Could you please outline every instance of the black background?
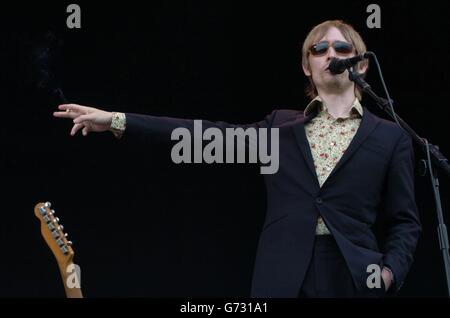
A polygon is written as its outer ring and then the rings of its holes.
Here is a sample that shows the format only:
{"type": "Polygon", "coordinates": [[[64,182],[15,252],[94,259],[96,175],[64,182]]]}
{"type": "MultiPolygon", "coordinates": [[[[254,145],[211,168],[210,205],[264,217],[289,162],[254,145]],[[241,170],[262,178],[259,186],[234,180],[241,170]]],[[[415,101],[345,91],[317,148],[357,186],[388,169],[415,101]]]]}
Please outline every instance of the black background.
{"type": "MultiPolygon", "coordinates": [[[[35,3],[19,2],[13,6],[3,6],[1,12],[1,139],[2,219],[0,223],[0,297],[63,297],[64,293],[56,263],[40,235],[38,221],[33,214],[34,204],[50,200],[75,246],[75,262],[81,266],[83,293],[89,297],[218,297],[249,296],[255,250],[265,213],[265,189],[258,167],[249,165],[174,165],[170,158],[170,146],[163,143],[117,142],[110,133],[70,137],[70,122],[53,118],[52,113],[60,102],[53,90],[60,85],[68,101],[109,110],[243,123],[258,121],[275,108],[303,109],[308,101],[304,94],[306,80],[300,68],[300,48],[303,40],[313,26],[328,19],[345,19],[361,33],[369,49],[377,54],[398,113],[421,135],[450,155],[448,138],[449,40],[449,2],[426,1],[405,1],[377,2],[381,7],[381,29],[369,29],[366,25],[368,1],[256,2],[207,1],[76,2],[81,6],[82,28],[71,30],[66,27],[66,6],[71,2],[35,3]],[[36,54],[50,47],[48,63],[35,64],[36,54]]],[[[416,196],[423,224],[423,230],[412,269],[399,296],[442,297],[446,295],[445,277],[436,232],[436,219],[429,177],[416,177],[416,196]]],[[[442,176],[441,190],[444,213],[448,222],[448,179],[442,176]]],[[[380,79],[373,65],[366,80],[381,94],[380,79]]],[[[366,97],[363,102],[373,112],[384,117],[366,97]]]]}

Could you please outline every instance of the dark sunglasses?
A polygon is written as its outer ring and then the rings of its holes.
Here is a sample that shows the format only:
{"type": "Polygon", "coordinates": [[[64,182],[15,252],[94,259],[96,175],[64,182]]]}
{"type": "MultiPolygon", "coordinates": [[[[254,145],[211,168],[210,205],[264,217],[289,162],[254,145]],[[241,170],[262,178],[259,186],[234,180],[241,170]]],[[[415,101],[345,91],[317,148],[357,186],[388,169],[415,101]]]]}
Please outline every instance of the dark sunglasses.
{"type": "Polygon", "coordinates": [[[331,43],[332,42],[326,41],[321,41],[311,46],[310,51],[313,56],[319,56],[323,55],[327,53],[331,45],[337,53],[343,55],[347,55],[352,53],[353,51],[353,45],[350,43],[342,41],[335,41],[331,43]]]}

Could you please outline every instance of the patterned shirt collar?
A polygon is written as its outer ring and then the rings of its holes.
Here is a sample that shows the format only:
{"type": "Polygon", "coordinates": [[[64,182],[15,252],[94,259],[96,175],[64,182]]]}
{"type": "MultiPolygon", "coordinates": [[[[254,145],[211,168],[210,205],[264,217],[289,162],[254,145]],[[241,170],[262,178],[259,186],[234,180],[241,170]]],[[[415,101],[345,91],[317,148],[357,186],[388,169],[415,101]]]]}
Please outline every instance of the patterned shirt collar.
{"type": "MultiPolygon", "coordinates": [[[[304,115],[305,117],[309,115],[314,111],[315,111],[317,108],[318,112],[325,111],[327,110],[326,106],[323,102],[321,98],[318,96],[312,100],[307,106],[304,111],[304,115]]],[[[360,115],[362,118],[363,112],[363,108],[358,98],[355,98],[355,99],[351,107],[351,113],[356,111],[356,113],[360,115]]]]}

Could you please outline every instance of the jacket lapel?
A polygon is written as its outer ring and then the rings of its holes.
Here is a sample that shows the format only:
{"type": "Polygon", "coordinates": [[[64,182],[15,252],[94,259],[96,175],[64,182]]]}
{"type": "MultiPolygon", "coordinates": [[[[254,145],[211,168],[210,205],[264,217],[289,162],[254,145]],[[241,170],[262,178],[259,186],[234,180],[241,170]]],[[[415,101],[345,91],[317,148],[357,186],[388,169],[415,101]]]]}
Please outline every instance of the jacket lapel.
{"type": "Polygon", "coordinates": [[[364,111],[363,112],[363,116],[359,127],[356,133],[348,147],[330,174],[325,182],[322,186],[323,188],[325,185],[351,157],[364,141],[377,126],[379,123],[379,119],[367,110],[367,108],[363,107],[364,111]]]}
{"type": "Polygon", "coordinates": [[[300,119],[292,128],[294,132],[298,145],[314,180],[315,184],[319,189],[320,186],[318,180],[314,163],[309,143],[306,136],[305,128],[305,124],[309,121],[316,116],[315,111],[307,116],[300,119]]]}

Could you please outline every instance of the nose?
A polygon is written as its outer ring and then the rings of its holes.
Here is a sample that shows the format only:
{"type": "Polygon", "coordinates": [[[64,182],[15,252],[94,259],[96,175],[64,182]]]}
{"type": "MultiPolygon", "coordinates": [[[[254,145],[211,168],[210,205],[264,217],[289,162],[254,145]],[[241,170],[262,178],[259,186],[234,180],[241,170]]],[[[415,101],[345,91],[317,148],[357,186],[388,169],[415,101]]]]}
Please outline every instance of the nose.
{"type": "Polygon", "coordinates": [[[332,46],[331,46],[328,51],[327,59],[330,60],[331,60],[331,59],[336,57],[336,52],[332,46]]]}

